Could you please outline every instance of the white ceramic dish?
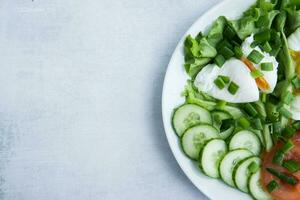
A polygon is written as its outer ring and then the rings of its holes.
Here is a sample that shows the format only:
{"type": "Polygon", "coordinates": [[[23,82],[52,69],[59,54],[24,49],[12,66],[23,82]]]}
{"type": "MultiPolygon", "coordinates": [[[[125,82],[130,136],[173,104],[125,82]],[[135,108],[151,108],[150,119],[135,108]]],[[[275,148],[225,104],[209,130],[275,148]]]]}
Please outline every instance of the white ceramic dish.
{"type": "Polygon", "coordinates": [[[255,3],[255,0],[224,0],[201,16],[189,29],[179,42],[172,56],[165,77],[162,98],[162,112],[165,131],[170,147],[177,161],[181,168],[187,176],[199,190],[200,190],[209,198],[213,200],[222,200],[226,199],[235,200],[251,200],[250,196],[228,186],[224,183],[222,181],[210,178],[202,174],[195,163],[186,157],[183,153],[180,147],[178,138],[171,126],[171,118],[173,109],[184,102],[184,100],[180,95],[184,88],[188,77],[184,70],[183,63],[184,65],[183,48],[183,42],[186,35],[190,34],[194,36],[200,31],[205,31],[212,23],[216,19],[220,16],[223,15],[230,19],[234,19],[240,17],[243,12],[253,4],[255,3]]]}

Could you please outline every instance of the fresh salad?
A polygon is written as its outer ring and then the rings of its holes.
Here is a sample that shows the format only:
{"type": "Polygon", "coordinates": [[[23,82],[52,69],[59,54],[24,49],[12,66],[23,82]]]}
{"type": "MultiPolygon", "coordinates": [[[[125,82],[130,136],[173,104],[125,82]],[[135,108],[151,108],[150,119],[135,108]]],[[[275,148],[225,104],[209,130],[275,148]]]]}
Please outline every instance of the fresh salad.
{"type": "Polygon", "coordinates": [[[196,35],[188,35],[184,42],[184,65],[186,72],[190,77],[182,94],[185,98],[185,103],[174,109],[172,123],[175,131],[180,139],[183,152],[199,165],[199,169],[206,175],[213,178],[218,178],[228,185],[251,195],[254,199],[263,200],[274,199],[279,200],[300,200],[300,130],[300,106],[300,0],[259,0],[238,19],[232,20],[221,15],[211,26],[207,32],[196,35]]]}

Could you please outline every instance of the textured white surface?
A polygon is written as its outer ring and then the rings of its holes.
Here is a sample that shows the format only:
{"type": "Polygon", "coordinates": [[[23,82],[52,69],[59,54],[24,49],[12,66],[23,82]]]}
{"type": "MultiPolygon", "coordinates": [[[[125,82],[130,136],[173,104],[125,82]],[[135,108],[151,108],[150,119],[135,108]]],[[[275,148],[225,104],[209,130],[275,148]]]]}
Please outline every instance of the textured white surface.
{"type": "Polygon", "coordinates": [[[102,199],[106,200],[123,199],[178,199],[193,200],[206,199],[183,174],[172,155],[165,137],[161,117],[161,90],[165,70],[175,46],[188,27],[204,12],[220,0],[189,0],[183,1],[167,0],[163,1],[155,0],[120,0],[116,1],[106,0],[20,0],[0,0],[0,58],[1,62],[0,87],[0,199],[11,200],[31,200],[102,199]]]}

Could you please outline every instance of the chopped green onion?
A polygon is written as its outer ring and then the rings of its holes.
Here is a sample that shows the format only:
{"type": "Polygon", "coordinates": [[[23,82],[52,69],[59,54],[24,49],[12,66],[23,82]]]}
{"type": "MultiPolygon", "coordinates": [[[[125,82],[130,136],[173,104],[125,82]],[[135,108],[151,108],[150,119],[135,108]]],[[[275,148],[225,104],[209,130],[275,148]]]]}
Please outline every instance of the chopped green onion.
{"type": "Polygon", "coordinates": [[[261,96],[261,100],[264,104],[267,100],[267,94],[266,93],[262,93],[261,96]]]}
{"type": "Polygon", "coordinates": [[[248,170],[252,173],[254,173],[258,171],[259,167],[259,165],[255,162],[254,161],[248,166],[248,170]]]}
{"type": "Polygon", "coordinates": [[[278,171],[272,168],[266,168],[267,171],[273,175],[277,177],[283,181],[287,183],[292,185],[296,185],[298,182],[298,181],[295,177],[291,176],[288,175],[278,171]]]}
{"type": "Polygon", "coordinates": [[[254,63],[256,64],[260,63],[263,58],[264,58],[263,53],[262,55],[259,51],[255,50],[251,50],[253,51],[248,55],[248,59],[254,63]]]}
{"type": "Polygon", "coordinates": [[[283,97],[283,101],[285,104],[289,104],[293,101],[294,97],[292,93],[293,92],[287,91],[286,91],[284,96],[283,97]]]}
{"type": "Polygon", "coordinates": [[[296,132],[296,129],[293,127],[286,127],[283,131],[283,135],[285,138],[289,138],[293,137],[296,132]]]}
{"type": "Polygon", "coordinates": [[[271,35],[270,36],[270,31],[268,30],[264,30],[260,32],[255,34],[254,36],[254,40],[257,42],[261,43],[265,42],[269,40],[271,35]]]}
{"type": "Polygon", "coordinates": [[[224,56],[225,59],[228,59],[234,56],[235,54],[231,49],[226,46],[222,47],[224,48],[221,48],[219,53],[224,56]]]}
{"type": "Polygon", "coordinates": [[[289,161],[284,161],[282,166],[286,168],[289,172],[294,173],[298,171],[299,169],[300,171],[300,163],[299,163],[294,160],[287,160],[289,161]]]}
{"type": "Polygon", "coordinates": [[[222,79],[224,83],[228,84],[230,82],[230,78],[227,76],[221,75],[217,76],[222,79]]]}
{"type": "Polygon", "coordinates": [[[250,73],[253,78],[255,79],[259,77],[262,77],[263,75],[263,74],[260,70],[256,69],[252,71],[250,72],[252,73],[250,73]]]}
{"type": "Polygon", "coordinates": [[[255,108],[258,113],[258,115],[261,119],[265,119],[267,115],[265,105],[264,103],[260,101],[255,101],[257,102],[252,102],[251,105],[255,108]]]}
{"type": "Polygon", "coordinates": [[[216,107],[220,109],[224,109],[225,105],[226,107],[227,102],[223,100],[219,100],[216,106],[216,107]]]}
{"type": "Polygon", "coordinates": [[[270,192],[270,193],[277,189],[279,186],[279,184],[274,180],[273,180],[268,183],[267,188],[268,192],[270,192]]]}
{"type": "Polygon", "coordinates": [[[300,87],[300,80],[296,75],[291,81],[295,88],[299,89],[300,87]]]}
{"type": "Polygon", "coordinates": [[[223,40],[217,45],[217,49],[221,49],[225,47],[228,47],[229,49],[233,49],[233,47],[231,43],[227,41],[229,40],[225,39],[223,40]]]}
{"type": "Polygon", "coordinates": [[[276,133],[280,133],[281,131],[281,123],[279,122],[274,122],[273,125],[273,132],[276,133]]]}
{"type": "Polygon", "coordinates": [[[265,42],[261,47],[262,50],[268,53],[272,51],[272,47],[270,46],[269,42],[265,42]]]}
{"type": "Polygon", "coordinates": [[[284,154],[288,153],[290,150],[294,148],[294,145],[292,141],[290,140],[289,140],[282,146],[281,150],[284,154]]]}
{"type": "Polygon", "coordinates": [[[214,82],[216,86],[220,89],[223,89],[225,86],[226,85],[223,80],[219,77],[215,79],[214,82]]]}
{"type": "Polygon", "coordinates": [[[274,122],[278,120],[279,116],[279,111],[278,113],[277,108],[272,102],[271,104],[269,100],[267,103],[266,101],[266,107],[267,117],[269,121],[274,122]]]}
{"type": "Polygon", "coordinates": [[[264,62],[266,63],[261,63],[261,70],[264,71],[272,71],[273,70],[273,66],[272,62],[264,62]]]}
{"type": "Polygon", "coordinates": [[[278,112],[283,116],[287,118],[291,118],[292,116],[292,114],[287,106],[288,105],[283,105],[278,108],[278,112]]]}
{"type": "Polygon", "coordinates": [[[279,165],[282,165],[284,157],[284,153],[281,151],[279,151],[275,153],[273,157],[272,162],[279,165]]]}
{"type": "Polygon", "coordinates": [[[235,57],[239,59],[243,56],[243,54],[242,50],[240,46],[235,46],[234,49],[235,57]]]}
{"type": "Polygon", "coordinates": [[[292,124],[293,128],[298,129],[300,129],[300,121],[296,121],[292,124]]]}
{"type": "Polygon", "coordinates": [[[234,37],[236,34],[235,30],[231,27],[227,25],[224,30],[223,35],[230,40],[233,38],[234,38],[234,37]]]}
{"type": "Polygon", "coordinates": [[[249,103],[245,103],[243,107],[247,114],[248,114],[253,117],[255,117],[258,113],[254,107],[249,103]]]}
{"type": "Polygon", "coordinates": [[[237,90],[238,92],[239,87],[236,83],[232,81],[229,86],[228,89],[229,93],[233,94],[232,95],[236,94],[237,90]]]}
{"type": "Polygon", "coordinates": [[[254,48],[259,45],[259,43],[255,41],[253,41],[250,45],[251,48],[254,48]]]}
{"type": "Polygon", "coordinates": [[[219,55],[216,56],[214,60],[215,64],[219,67],[222,67],[223,65],[226,61],[227,60],[223,57],[225,56],[223,56],[219,54],[219,55]]]}
{"type": "Polygon", "coordinates": [[[273,46],[271,51],[270,54],[272,56],[276,57],[281,49],[281,46],[273,46]]]}
{"type": "Polygon", "coordinates": [[[253,121],[253,128],[259,130],[263,130],[263,126],[261,120],[259,118],[255,118],[253,121]]]}
{"type": "Polygon", "coordinates": [[[247,128],[250,126],[250,122],[248,121],[249,120],[244,117],[241,117],[238,122],[240,126],[246,129],[247,128]]]}

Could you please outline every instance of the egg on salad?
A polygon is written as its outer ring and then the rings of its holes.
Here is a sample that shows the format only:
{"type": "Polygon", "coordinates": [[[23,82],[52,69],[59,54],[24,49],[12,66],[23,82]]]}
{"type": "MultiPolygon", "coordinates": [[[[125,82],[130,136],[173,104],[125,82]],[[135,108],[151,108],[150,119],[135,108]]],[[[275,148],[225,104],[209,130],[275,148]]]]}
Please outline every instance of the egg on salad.
{"type": "Polygon", "coordinates": [[[259,47],[251,47],[253,40],[253,35],[246,38],[241,47],[243,56],[240,59],[232,58],[228,60],[220,67],[215,64],[209,64],[200,71],[196,77],[194,83],[198,90],[206,93],[217,99],[224,100],[228,102],[235,103],[253,102],[259,100],[259,90],[260,90],[266,93],[271,93],[275,88],[277,81],[277,73],[278,63],[274,57],[265,52],[261,51],[259,47]],[[262,56],[256,60],[254,53],[261,55],[262,56]],[[237,89],[233,93],[232,88],[233,83],[237,89]],[[266,65],[272,66],[266,70],[266,65]],[[224,78],[229,82],[224,84],[224,78]]]}
{"type": "MultiPolygon", "coordinates": [[[[298,28],[295,32],[290,35],[287,40],[289,48],[295,64],[296,66],[296,72],[299,77],[300,75],[300,28],[298,28]]],[[[290,105],[290,110],[292,114],[292,118],[296,120],[300,120],[300,96],[299,92],[294,92],[294,99],[290,105]]]]}

